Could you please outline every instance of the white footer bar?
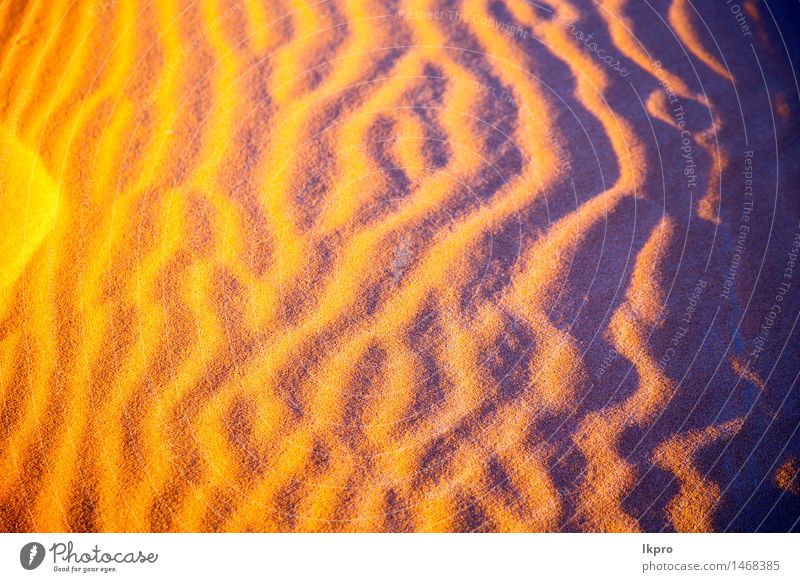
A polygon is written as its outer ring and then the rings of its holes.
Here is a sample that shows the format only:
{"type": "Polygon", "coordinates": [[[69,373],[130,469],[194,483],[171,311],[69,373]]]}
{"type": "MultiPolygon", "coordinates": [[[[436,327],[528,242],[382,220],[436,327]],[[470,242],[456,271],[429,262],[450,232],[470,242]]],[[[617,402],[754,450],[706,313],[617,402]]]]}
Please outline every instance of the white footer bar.
{"type": "Polygon", "coordinates": [[[232,576],[260,580],[344,580],[351,581],[436,580],[572,580],[578,577],[620,580],[800,580],[799,537],[790,534],[465,534],[139,534],[1,534],[0,539],[0,580],[186,580],[188,575],[203,580],[232,576]]]}

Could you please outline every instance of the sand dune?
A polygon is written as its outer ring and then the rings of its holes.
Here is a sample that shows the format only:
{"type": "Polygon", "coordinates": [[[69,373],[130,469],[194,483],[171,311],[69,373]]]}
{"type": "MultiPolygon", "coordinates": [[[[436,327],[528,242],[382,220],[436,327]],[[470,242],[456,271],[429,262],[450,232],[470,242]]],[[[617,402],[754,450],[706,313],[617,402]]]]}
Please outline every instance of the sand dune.
{"type": "Polygon", "coordinates": [[[788,531],[800,528],[798,333],[800,282],[795,269],[800,243],[798,85],[790,63],[798,40],[772,2],[606,1],[247,0],[43,2],[8,0],[0,6],[0,395],[0,530],[21,531],[788,531]]]}

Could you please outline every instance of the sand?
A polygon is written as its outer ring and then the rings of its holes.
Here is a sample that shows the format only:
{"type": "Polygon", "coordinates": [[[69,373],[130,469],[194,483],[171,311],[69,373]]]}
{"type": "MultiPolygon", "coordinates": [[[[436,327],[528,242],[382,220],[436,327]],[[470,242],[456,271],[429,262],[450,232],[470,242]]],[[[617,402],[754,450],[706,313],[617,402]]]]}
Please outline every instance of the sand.
{"type": "Polygon", "coordinates": [[[791,531],[800,528],[799,270],[800,239],[798,85],[789,60],[798,56],[792,15],[763,2],[505,1],[167,1],[10,2],[0,5],[0,513],[1,531],[791,531]]]}

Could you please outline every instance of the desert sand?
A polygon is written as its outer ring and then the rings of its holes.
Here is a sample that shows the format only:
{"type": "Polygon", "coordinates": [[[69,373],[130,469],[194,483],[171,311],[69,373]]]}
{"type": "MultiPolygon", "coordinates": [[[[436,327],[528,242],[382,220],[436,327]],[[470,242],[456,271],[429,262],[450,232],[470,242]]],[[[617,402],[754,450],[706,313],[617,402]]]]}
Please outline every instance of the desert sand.
{"type": "Polygon", "coordinates": [[[800,528],[800,400],[797,322],[800,315],[800,184],[796,15],[772,2],[663,0],[549,1],[161,0],[3,1],[0,13],[0,531],[549,531],[791,531],[800,528]]]}

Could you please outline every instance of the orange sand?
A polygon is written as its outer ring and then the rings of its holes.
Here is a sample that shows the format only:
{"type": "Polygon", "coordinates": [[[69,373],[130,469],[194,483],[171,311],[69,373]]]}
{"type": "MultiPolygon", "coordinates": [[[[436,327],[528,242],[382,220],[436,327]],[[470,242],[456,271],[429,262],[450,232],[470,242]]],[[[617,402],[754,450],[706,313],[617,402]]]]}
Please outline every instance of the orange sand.
{"type": "Polygon", "coordinates": [[[674,0],[659,13],[634,0],[505,2],[235,0],[48,2],[7,0],[0,5],[0,415],[0,531],[781,531],[797,527],[798,402],[795,322],[800,309],[796,279],[763,343],[755,344],[774,300],[800,220],[796,88],[770,15],[756,2],[742,2],[754,34],[745,38],[725,4],[674,0]],[[731,295],[721,296],[742,222],[744,151],[752,151],[757,195],[731,295]],[[575,35],[591,32],[598,48],[624,63],[631,75],[621,76],[575,35]]]}

